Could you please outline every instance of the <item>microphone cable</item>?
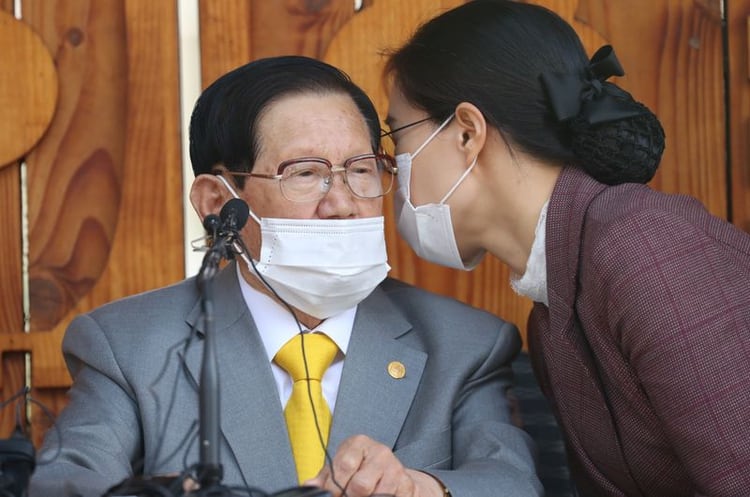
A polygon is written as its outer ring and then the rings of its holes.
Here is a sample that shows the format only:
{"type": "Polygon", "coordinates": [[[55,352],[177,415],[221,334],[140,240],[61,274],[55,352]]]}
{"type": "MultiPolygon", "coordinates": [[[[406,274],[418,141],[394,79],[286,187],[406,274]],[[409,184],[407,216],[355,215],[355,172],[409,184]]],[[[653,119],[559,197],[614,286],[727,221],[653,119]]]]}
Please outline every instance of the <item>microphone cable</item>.
{"type": "MultiPolygon", "coordinates": [[[[234,243],[239,246],[238,254],[251,266],[255,274],[264,285],[271,291],[274,296],[286,309],[289,312],[297,326],[301,341],[303,362],[306,378],[310,378],[305,346],[304,348],[305,333],[301,323],[297,317],[292,306],[281,297],[267,280],[263,276],[257,268],[256,264],[252,256],[248,256],[249,251],[240,236],[234,243]]],[[[309,381],[307,381],[307,392],[319,442],[324,452],[324,458],[330,469],[332,481],[341,492],[343,497],[348,497],[346,490],[338,481],[336,478],[331,455],[327,448],[327,442],[323,437],[317,411],[315,408],[309,381]]]]}

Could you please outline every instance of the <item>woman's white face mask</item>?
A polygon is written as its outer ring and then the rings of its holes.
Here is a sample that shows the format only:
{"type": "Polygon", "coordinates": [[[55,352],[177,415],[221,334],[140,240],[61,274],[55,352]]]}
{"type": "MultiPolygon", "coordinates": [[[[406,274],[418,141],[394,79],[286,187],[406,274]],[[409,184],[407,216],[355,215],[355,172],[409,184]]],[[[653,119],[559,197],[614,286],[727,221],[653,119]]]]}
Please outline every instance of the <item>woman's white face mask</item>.
{"type": "Polygon", "coordinates": [[[451,218],[450,207],[446,202],[476,165],[476,158],[438,204],[432,203],[415,207],[410,200],[410,189],[412,161],[452,119],[452,114],[421,144],[413,154],[403,153],[396,156],[399,186],[395,193],[394,203],[398,229],[400,234],[420,257],[431,262],[456,269],[469,270],[475,268],[485,254],[484,250],[466,264],[462,259],[457,246],[451,218]]]}
{"type": "MultiPolygon", "coordinates": [[[[261,249],[259,261],[254,261],[255,271],[247,253],[242,255],[251,273],[260,273],[268,286],[284,301],[303,312],[319,319],[325,319],[357,305],[369,295],[385,278],[390,268],[387,262],[383,217],[352,219],[312,219],[258,218],[250,209],[250,216],[259,224],[261,232],[261,249]]],[[[218,176],[235,198],[240,198],[224,177],[218,176]]]]}

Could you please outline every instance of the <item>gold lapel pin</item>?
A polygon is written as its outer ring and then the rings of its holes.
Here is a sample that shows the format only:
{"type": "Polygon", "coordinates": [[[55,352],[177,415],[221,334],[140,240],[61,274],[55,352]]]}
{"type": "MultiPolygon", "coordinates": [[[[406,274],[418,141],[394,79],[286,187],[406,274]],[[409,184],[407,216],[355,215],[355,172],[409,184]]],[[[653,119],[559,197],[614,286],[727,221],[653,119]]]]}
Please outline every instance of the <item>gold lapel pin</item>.
{"type": "Polygon", "coordinates": [[[404,378],[406,374],[406,369],[402,362],[396,361],[392,361],[388,364],[387,369],[388,373],[392,378],[396,379],[400,379],[404,378]]]}

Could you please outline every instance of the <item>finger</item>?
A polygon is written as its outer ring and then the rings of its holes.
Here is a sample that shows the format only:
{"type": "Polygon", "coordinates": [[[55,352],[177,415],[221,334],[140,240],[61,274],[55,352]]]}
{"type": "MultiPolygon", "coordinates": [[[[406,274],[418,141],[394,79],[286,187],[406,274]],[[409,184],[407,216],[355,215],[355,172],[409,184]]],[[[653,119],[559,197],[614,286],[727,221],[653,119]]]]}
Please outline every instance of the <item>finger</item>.
{"type": "Polygon", "coordinates": [[[383,475],[382,469],[374,464],[368,465],[366,461],[354,475],[350,478],[346,487],[346,493],[348,497],[368,497],[372,495],[375,489],[379,484],[383,475]]]}
{"type": "Polygon", "coordinates": [[[408,496],[413,496],[412,492],[414,488],[413,482],[403,466],[397,458],[389,450],[388,453],[377,459],[374,459],[371,465],[365,464],[365,467],[377,468],[380,474],[377,484],[371,491],[371,495],[408,496]]]}
{"type": "Polygon", "coordinates": [[[354,436],[345,441],[334,456],[331,467],[331,476],[342,486],[346,488],[351,478],[360,468],[365,458],[369,445],[373,442],[368,437],[362,436],[354,436]]]}
{"type": "Polygon", "coordinates": [[[200,489],[200,486],[198,482],[189,477],[187,477],[183,482],[183,491],[187,493],[196,491],[200,489]]]}
{"type": "MultiPolygon", "coordinates": [[[[398,487],[394,490],[385,490],[381,491],[376,489],[376,494],[381,493],[383,494],[388,493],[393,496],[398,497],[410,497],[416,495],[416,486],[414,480],[405,473],[398,481],[398,487]]],[[[424,495],[420,493],[419,495],[424,495]]]]}
{"type": "Polygon", "coordinates": [[[331,494],[331,497],[339,497],[345,495],[345,483],[338,482],[339,478],[331,471],[329,466],[325,466],[318,475],[314,478],[304,483],[307,484],[311,484],[327,491],[331,494]]]}
{"type": "Polygon", "coordinates": [[[330,472],[329,468],[326,464],[319,472],[316,476],[305,481],[301,484],[304,486],[324,487],[326,480],[329,478],[330,472]]]}
{"type": "Polygon", "coordinates": [[[410,480],[405,474],[395,475],[384,474],[370,494],[372,497],[379,496],[410,496],[413,494],[406,490],[414,486],[409,484],[410,480]]]}
{"type": "Polygon", "coordinates": [[[364,452],[363,460],[358,471],[352,478],[347,489],[347,493],[354,493],[368,496],[377,493],[394,495],[400,487],[407,486],[410,479],[401,463],[389,448],[379,443],[374,443],[367,446],[364,452]]]}

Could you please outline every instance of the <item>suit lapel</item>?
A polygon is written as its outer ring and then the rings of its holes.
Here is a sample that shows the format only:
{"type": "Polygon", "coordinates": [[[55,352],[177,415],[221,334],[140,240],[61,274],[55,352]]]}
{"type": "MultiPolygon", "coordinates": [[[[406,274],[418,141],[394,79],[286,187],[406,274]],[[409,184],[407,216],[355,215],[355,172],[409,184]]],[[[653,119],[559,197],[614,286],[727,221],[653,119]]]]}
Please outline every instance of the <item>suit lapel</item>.
{"type": "Polygon", "coordinates": [[[342,441],[353,434],[364,434],[393,449],[419,385],[427,357],[424,352],[405,346],[396,339],[410,330],[411,326],[390,302],[382,290],[376,289],[373,294],[359,305],[345,361],[335,409],[328,448],[332,456],[342,441]],[[388,373],[390,363],[401,363],[405,372],[403,378],[393,377],[400,375],[388,373]]]}
{"type": "MultiPolygon", "coordinates": [[[[288,487],[296,482],[296,475],[279,396],[263,344],[248,310],[237,281],[235,264],[231,264],[217,275],[215,286],[215,327],[216,349],[219,365],[219,379],[221,414],[220,426],[224,437],[222,443],[228,446],[246,483],[270,491],[288,487]]],[[[200,342],[190,348],[186,358],[189,370],[198,385],[204,351],[200,342]]],[[[199,303],[188,318],[189,323],[196,323],[200,315],[199,303]]],[[[228,461],[221,461],[229,477],[228,461]]],[[[199,336],[203,336],[202,323],[198,322],[199,336]]]]}

